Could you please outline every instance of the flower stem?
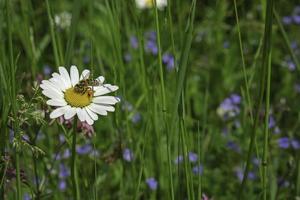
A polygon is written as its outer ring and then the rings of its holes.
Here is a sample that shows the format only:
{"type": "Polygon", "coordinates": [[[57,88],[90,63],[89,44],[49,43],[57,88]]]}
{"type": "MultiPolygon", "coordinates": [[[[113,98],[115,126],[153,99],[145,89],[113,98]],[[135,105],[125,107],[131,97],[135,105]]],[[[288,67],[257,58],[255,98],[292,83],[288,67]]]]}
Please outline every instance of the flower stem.
{"type": "Polygon", "coordinates": [[[78,179],[76,171],[76,145],[77,127],[77,119],[75,116],[73,123],[74,121],[73,127],[73,131],[72,150],[71,165],[71,169],[72,187],[73,197],[77,200],[81,199],[80,198],[80,195],[78,183],[78,179]]]}

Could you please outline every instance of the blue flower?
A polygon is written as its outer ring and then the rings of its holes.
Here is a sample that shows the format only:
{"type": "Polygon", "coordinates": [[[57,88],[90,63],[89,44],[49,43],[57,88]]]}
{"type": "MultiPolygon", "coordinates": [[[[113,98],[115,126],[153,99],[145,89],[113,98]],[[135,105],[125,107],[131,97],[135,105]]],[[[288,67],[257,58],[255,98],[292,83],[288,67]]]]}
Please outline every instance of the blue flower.
{"type": "Polygon", "coordinates": [[[59,167],[59,178],[61,178],[62,179],[70,176],[70,171],[64,164],[60,164],[59,167]]]}
{"type": "Polygon", "coordinates": [[[24,193],[23,198],[23,200],[31,200],[32,199],[30,195],[28,193],[24,193]]]}
{"type": "Polygon", "coordinates": [[[138,44],[138,40],[136,36],[131,36],[130,39],[130,44],[133,49],[137,49],[139,45],[138,44]]]}
{"type": "Polygon", "coordinates": [[[200,165],[194,166],[192,169],[193,173],[196,175],[202,175],[203,173],[203,167],[200,163],[200,165]]]}
{"type": "Polygon", "coordinates": [[[146,183],[151,190],[156,190],[158,185],[158,183],[155,178],[151,177],[151,178],[146,179],[146,183]]]}
{"type": "Polygon", "coordinates": [[[47,76],[51,74],[52,70],[50,66],[48,65],[44,65],[43,70],[43,74],[47,76]]]}
{"type": "Polygon", "coordinates": [[[241,151],[240,146],[236,143],[233,141],[228,141],[226,146],[230,149],[238,153],[242,152],[241,151]]]}
{"type": "Polygon", "coordinates": [[[282,19],[283,24],[288,25],[289,25],[293,22],[293,18],[289,16],[284,16],[282,19]]]}
{"type": "Polygon", "coordinates": [[[300,24],[300,15],[294,15],[293,18],[294,23],[299,24],[300,24]]]}
{"type": "Polygon", "coordinates": [[[62,157],[65,159],[69,158],[71,155],[70,149],[66,149],[64,152],[62,157]]]}
{"type": "Polygon", "coordinates": [[[61,179],[59,182],[59,188],[61,191],[65,191],[67,187],[67,183],[66,182],[64,179],[61,179]]]}
{"type": "Polygon", "coordinates": [[[229,119],[227,118],[232,118],[236,116],[240,113],[240,106],[242,99],[240,98],[242,97],[237,94],[233,94],[223,100],[219,106],[217,110],[217,114],[225,120],[229,119]]]}
{"type": "Polygon", "coordinates": [[[281,137],[283,138],[279,138],[277,141],[279,147],[285,149],[289,148],[290,146],[290,139],[287,137],[281,137]]]}
{"type": "Polygon", "coordinates": [[[81,155],[87,154],[91,152],[92,150],[92,146],[90,144],[86,144],[86,145],[76,147],[76,152],[81,155]]]}
{"type": "Polygon", "coordinates": [[[189,152],[188,154],[189,160],[190,162],[195,163],[198,159],[198,155],[197,154],[193,152],[189,152]]]}
{"type": "Polygon", "coordinates": [[[132,116],[131,121],[135,124],[136,124],[141,121],[142,117],[140,113],[138,112],[137,112],[132,116]]]}
{"type": "Polygon", "coordinates": [[[298,140],[292,139],[291,141],[291,145],[293,149],[299,149],[300,147],[300,142],[298,140]]]}
{"type": "Polygon", "coordinates": [[[173,55],[169,53],[164,53],[162,59],[163,63],[166,65],[167,69],[168,70],[170,71],[174,69],[175,67],[175,59],[173,55]]]}
{"type": "MultiPolygon", "coordinates": [[[[236,176],[240,182],[242,182],[244,175],[244,170],[241,168],[239,167],[235,169],[235,172],[236,176]]],[[[248,176],[248,180],[254,180],[256,179],[256,175],[253,171],[249,171],[248,176]]]]}
{"type": "Polygon", "coordinates": [[[183,157],[184,156],[181,155],[177,156],[177,157],[174,161],[175,164],[179,164],[183,162],[183,157]]]}
{"type": "Polygon", "coordinates": [[[123,159],[128,162],[131,162],[132,161],[134,157],[133,158],[133,153],[129,148],[125,148],[123,151],[123,159]]]}
{"type": "Polygon", "coordinates": [[[276,123],[274,118],[271,114],[269,117],[269,124],[268,125],[270,129],[275,127],[276,125],[276,123]]]}
{"type": "Polygon", "coordinates": [[[230,98],[233,104],[240,104],[242,99],[240,95],[233,93],[234,94],[230,95],[230,98]]]}
{"type": "Polygon", "coordinates": [[[153,55],[157,55],[158,51],[158,48],[156,42],[151,40],[148,40],[146,43],[145,49],[147,53],[148,52],[149,52],[153,54],[153,55]]]}

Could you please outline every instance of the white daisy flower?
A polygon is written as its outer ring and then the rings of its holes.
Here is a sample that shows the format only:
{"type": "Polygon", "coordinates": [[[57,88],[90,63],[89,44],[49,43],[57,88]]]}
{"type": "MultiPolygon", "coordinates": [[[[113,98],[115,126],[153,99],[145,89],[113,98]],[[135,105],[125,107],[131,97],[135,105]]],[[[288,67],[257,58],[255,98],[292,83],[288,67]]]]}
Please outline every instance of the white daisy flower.
{"type": "Polygon", "coordinates": [[[107,112],[113,112],[116,110],[113,106],[121,100],[117,97],[111,96],[104,96],[108,93],[116,91],[119,87],[114,85],[108,84],[103,84],[104,80],[105,80],[103,76],[100,76],[94,81],[96,86],[92,86],[86,82],[87,80],[91,81],[93,79],[88,79],[90,72],[89,70],[85,69],[80,76],[77,67],[73,65],[70,70],[70,76],[65,67],[59,67],[59,73],[54,72],[49,80],[43,80],[40,86],[43,90],[42,93],[46,96],[50,98],[47,102],[48,105],[58,107],[53,111],[51,113],[49,117],[53,119],[62,116],[67,120],[73,118],[77,113],[78,119],[82,122],[86,121],[91,126],[98,118],[97,114],[105,116],[107,115],[107,112]],[[79,91],[77,90],[82,89],[79,91]]]}
{"type": "MultiPolygon", "coordinates": [[[[154,0],[136,0],[136,4],[139,9],[143,9],[150,8],[154,6],[154,0]]],[[[156,0],[156,2],[157,8],[162,10],[163,8],[167,6],[167,0],[156,0]]]]}

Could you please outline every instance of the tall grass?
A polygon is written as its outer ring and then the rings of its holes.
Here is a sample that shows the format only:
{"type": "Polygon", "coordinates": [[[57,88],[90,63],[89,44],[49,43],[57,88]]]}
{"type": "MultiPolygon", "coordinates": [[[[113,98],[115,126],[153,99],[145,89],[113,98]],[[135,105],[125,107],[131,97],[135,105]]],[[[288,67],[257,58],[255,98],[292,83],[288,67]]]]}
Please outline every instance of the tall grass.
{"type": "MultiPolygon", "coordinates": [[[[200,199],[205,195],[217,199],[232,199],[237,195],[239,199],[278,199],[300,194],[300,164],[296,149],[282,150],[278,148],[277,139],[288,135],[296,139],[297,125],[291,130],[284,118],[297,124],[293,116],[298,107],[290,102],[299,97],[291,92],[290,85],[297,81],[293,74],[289,74],[279,67],[286,51],[299,69],[298,54],[290,47],[290,30],[282,24],[280,16],[285,10],[274,11],[273,1],[269,0],[257,9],[258,2],[245,3],[234,0],[231,4],[225,1],[211,2],[168,0],[168,5],[163,9],[158,8],[155,2],[152,8],[138,9],[134,0],[118,1],[44,1],[36,4],[32,1],[17,1],[18,5],[6,0],[0,3],[0,34],[5,44],[0,46],[0,92],[1,96],[0,145],[2,158],[9,155],[13,162],[0,160],[0,199],[22,199],[25,194],[37,199],[47,198],[57,200],[69,197],[77,199],[200,199]],[[72,63],[81,69],[90,68],[93,76],[104,75],[107,83],[118,85],[120,89],[116,93],[122,100],[116,111],[100,118],[94,125],[97,134],[89,140],[76,132],[76,124],[70,129],[54,120],[50,120],[48,116],[52,109],[44,104],[35,106],[44,111],[47,124],[37,127],[31,124],[21,127],[18,121],[19,106],[17,100],[17,94],[24,94],[26,99],[31,99],[33,82],[52,77],[44,72],[46,63],[54,71],[63,64],[68,69],[72,63]],[[242,94],[242,100],[238,108],[242,112],[226,120],[218,111],[221,102],[232,93],[242,94]],[[8,137],[12,129],[17,142],[23,141],[20,132],[30,135],[30,145],[43,149],[47,154],[37,159],[35,152],[30,152],[25,148],[16,148],[11,152],[13,146],[8,137]],[[63,30],[54,21],[55,15],[66,10],[72,13],[71,26],[63,30]],[[270,135],[269,120],[271,112],[275,117],[278,125],[283,130],[281,135],[270,135]],[[80,155],[77,148],[87,143],[100,153],[80,155]],[[153,31],[157,48],[157,54],[148,50],[149,36],[153,31]],[[281,97],[286,97],[289,110],[279,111],[277,103],[281,97]],[[236,176],[235,168],[243,163],[246,156],[242,182],[236,176]],[[168,69],[164,57],[169,52],[174,58],[174,69],[168,69]],[[292,190],[280,186],[276,180],[282,176],[291,183],[292,190]],[[66,164],[71,176],[62,179],[60,175],[60,164],[66,164]],[[285,163],[277,163],[283,155],[288,155],[292,168],[287,170],[285,163]],[[234,151],[227,146],[227,141],[235,141],[241,150],[234,151]],[[253,156],[263,159],[258,168],[251,165],[253,156]],[[157,182],[157,188],[153,188],[145,181],[153,177],[157,182]],[[133,152],[133,158],[128,160],[124,157],[125,148],[133,152]],[[136,36],[138,47],[134,47],[129,43],[132,36],[136,36]],[[276,31],[272,32],[272,12],[276,20],[276,31]],[[257,172],[256,180],[250,180],[249,172],[257,172]],[[16,169],[16,176],[9,180],[8,173],[16,169]],[[70,159],[63,158],[66,149],[70,151],[70,159]],[[192,151],[198,158],[194,162],[189,156],[192,151]],[[62,180],[67,184],[64,190],[59,187],[62,180]],[[286,46],[284,50],[271,45],[286,46]],[[203,172],[197,172],[200,166],[205,168],[203,172]],[[62,134],[65,142],[58,141],[62,134]],[[229,133],[221,134],[225,127],[229,133]],[[284,177],[285,170],[291,172],[284,177]],[[37,136],[45,136],[44,141],[37,136]],[[134,118],[140,113],[140,118],[134,118]],[[227,40],[229,47],[224,44],[227,40]]],[[[40,95],[39,89],[35,95],[40,95]]]]}

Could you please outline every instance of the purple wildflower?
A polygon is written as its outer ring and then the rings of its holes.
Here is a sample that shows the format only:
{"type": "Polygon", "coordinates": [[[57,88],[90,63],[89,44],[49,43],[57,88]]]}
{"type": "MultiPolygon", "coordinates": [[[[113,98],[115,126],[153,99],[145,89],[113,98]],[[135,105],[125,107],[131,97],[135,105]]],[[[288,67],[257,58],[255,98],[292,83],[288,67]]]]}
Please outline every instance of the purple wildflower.
{"type": "Polygon", "coordinates": [[[277,141],[279,147],[285,149],[289,148],[290,146],[290,139],[287,137],[281,137],[283,138],[279,138],[277,141]]]}
{"type": "Polygon", "coordinates": [[[23,198],[23,200],[31,200],[32,199],[30,195],[28,193],[24,193],[23,198]]]}
{"type": "Polygon", "coordinates": [[[271,114],[269,117],[269,124],[268,125],[270,129],[275,127],[276,125],[276,123],[274,118],[271,114]]]}
{"type": "Polygon", "coordinates": [[[236,94],[233,94],[229,97],[224,99],[221,103],[217,110],[218,115],[224,119],[225,120],[229,118],[231,118],[237,116],[240,112],[240,107],[239,107],[241,102],[241,98],[240,96],[236,94]]]}
{"type": "Polygon", "coordinates": [[[136,36],[131,36],[130,39],[130,44],[133,49],[137,49],[139,45],[138,44],[138,40],[136,36]]]}
{"type": "Polygon", "coordinates": [[[175,164],[179,164],[183,162],[183,157],[184,156],[181,155],[177,156],[177,157],[174,161],[175,164]]]}
{"type": "Polygon", "coordinates": [[[59,137],[59,139],[60,143],[64,143],[65,142],[65,138],[64,135],[60,134],[59,137]]]}
{"type": "Polygon", "coordinates": [[[241,151],[241,149],[239,145],[233,141],[228,141],[226,146],[230,149],[238,153],[242,152],[241,151]]]}
{"type": "Polygon", "coordinates": [[[298,45],[296,41],[292,41],[290,45],[293,50],[294,48],[294,50],[298,48],[298,45]]]}
{"type": "Polygon", "coordinates": [[[300,93],[300,83],[296,83],[294,86],[294,90],[298,93],[300,93]]]}
{"type": "Polygon", "coordinates": [[[194,166],[192,169],[193,173],[196,175],[202,175],[203,173],[203,167],[200,163],[200,165],[194,166]]]}
{"type": "Polygon", "coordinates": [[[59,188],[61,191],[65,191],[67,187],[67,183],[66,182],[64,179],[61,179],[59,182],[59,188]]]}
{"type": "Polygon", "coordinates": [[[241,96],[237,94],[233,94],[229,96],[231,97],[230,98],[233,104],[240,104],[242,99],[241,100],[241,96]]]}
{"type": "Polygon", "coordinates": [[[87,154],[91,152],[92,150],[92,146],[89,144],[84,144],[86,145],[76,147],[76,152],[81,155],[87,154]]]}
{"type": "Polygon", "coordinates": [[[148,40],[146,43],[145,49],[147,53],[148,52],[149,52],[153,54],[153,55],[157,55],[158,51],[158,48],[156,42],[151,40],[148,40]]]}
{"type": "Polygon", "coordinates": [[[136,124],[141,121],[142,117],[140,113],[138,112],[137,112],[132,116],[131,121],[135,124],[136,124]]]}
{"type": "Polygon", "coordinates": [[[134,157],[133,158],[133,153],[129,148],[125,148],[123,151],[123,159],[128,162],[131,162],[132,161],[134,157]]]}
{"type": "Polygon", "coordinates": [[[158,183],[155,178],[151,177],[151,178],[146,179],[146,183],[151,190],[156,190],[158,185],[158,183]]]}
{"type": "Polygon", "coordinates": [[[51,67],[48,65],[44,65],[43,70],[43,74],[46,76],[50,75],[52,71],[51,67]]]}
{"type": "Polygon", "coordinates": [[[288,16],[284,16],[282,19],[283,24],[288,25],[290,25],[292,23],[293,19],[292,17],[288,16]]]}
{"type": "MultiPolygon", "coordinates": [[[[241,168],[239,167],[235,169],[235,172],[236,176],[240,182],[242,182],[244,175],[244,170],[241,168]]],[[[249,171],[248,176],[248,180],[252,180],[256,179],[256,175],[253,171],[249,171]]]]}
{"type": "Polygon", "coordinates": [[[197,154],[193,152],[189,152],[188,155],[189,161],[193,163],[195,163],[198,159],[198,155],[197,154]]]}
{"type": "Polygon", "coordinates": [[[65,159],[69,158],[71,155],[70,149],[66,149],[64,152],[62,157],[65,159]]]}
{"type": "Polygon", "coordinates": [[[157,35],[155,31],[149,31],[145,33],[146,38],[153,41],[156,41],[156,37],[157,35]]]}
{"type": "Polygon", "coordinates": [[[67,177],[70,176],[70,171],[64,164],[60,164],[59,167],[59,178],[61,178],[62,179],[67,177]]]}
{"type": "Polygon", "coordinates": [[[166,65],[167,69],[168,70],[170,71],[174,69],[175,65],[175,59],[173,55],[169,53],[164,53],[163,56],[162,60],[165,65],[166,65]]]}
{"type": "Polygon", "coordinates": [[[272,133],[276,134],[280,134],[281,132],[280,128],[277,126],[274,128],[274,132],[272,133]]]}
{"type": "Polygon", "coordinates": [[[291,143],[292,148],[296,150],[300,148],[300,142],[298,140],[294,139],[293,139],[290,141],[291,143]]]}
{"type": "Polygon", "coordinates": [[[299,24],[300,24],[300,15],[294,15],[293,18],[294,23],[299,24]]]}

